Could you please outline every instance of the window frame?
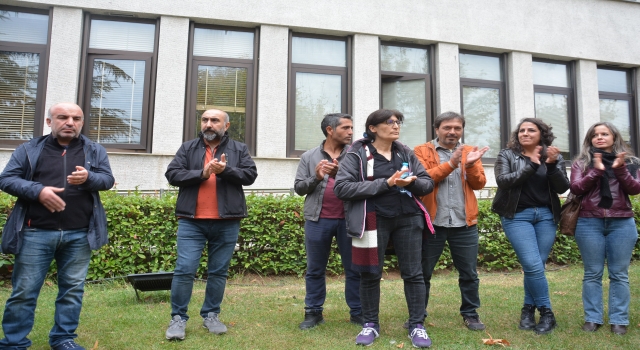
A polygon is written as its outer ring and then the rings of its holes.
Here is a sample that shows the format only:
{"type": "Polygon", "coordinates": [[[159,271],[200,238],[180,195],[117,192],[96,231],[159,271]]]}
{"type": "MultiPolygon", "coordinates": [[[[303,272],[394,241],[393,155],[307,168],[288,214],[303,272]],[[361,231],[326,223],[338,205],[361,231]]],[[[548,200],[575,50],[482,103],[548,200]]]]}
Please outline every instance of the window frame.
{"type": "Polygon", "coordinates": [[[288,85],[287,92],[288,98],[287,107],[287,157],[299,157],[308,150],[295,150],[295,119],[296,121],[295,109],[296,73],[310,73],[330,75],[339,75],[342,77],[341,82],[342,95],[341,100],[342,109],[340,113],[352,114],[352,36],[334,36],[315,34],[301,33],[289,31],[288,52],[288,85]],[[292,63],[292,45],[293,37],[297,37],[332,40],[345,42],[345,53],[346,63],[345,67],[327,66],[306,64],[292,63]]]}
{"type": "Polygon", "coordinates": [[[187,73],[186,90],[186,95],[183,141],[193,139],[199,130],[196,124],[198,70],[196,69],[200,64],[222,66],[236,68],[247,68],[247,89],[245,113],[245,138],[244,142],[247,146],[251,155],[255,157],[256,151],[257,107],[257,77],[259,57],[259,27],[253,28],[234,27],[215,25],[210,25],[191,22],[189,32],[187,73]],[[220,57],[199,56],[193,55],[195,28],[224,30],[240,32],[250,32],[254,34],[253,49],[253,59],[240,59],[220,57]]]}
{"type": "MultiPolygon", "coordinates": [[[[45,108],[46,100],[46,89],[48,74],[48,64],[51,41],[52,15],[53,8],[45,9],[39,9],[0,5],[0,10],[14,12],[18,12],[45,15],[49,17],[48,21],[47,40],[46,44],[36,44],[4,41],[0,41],[0,51],[6,51],[26,53],[35,53],[39,54],[38,76],[36,94],[36,102],[34,112],[33,138],[43,136],[46,114],[45,108]]],[[[0,148],[15,148],[28,140],[21,139],[15,140],[0,139],[0,148]]]]}
{"type": "MultiPolygon", "coordinates": [[[[511,133],[511,125],[509,109],[508,82],[508,65],[507,53],[494,53],[460,49],[458,54],[468,54],[482,56],[495,57],[499,58],[501,81],[485,80],[480,79],[462,78],[460,75],[460,110],[462,115],[468,120],[464,110],[464,87],[474,87],[498,89],[501,102],[500,105],[500,137],[501,149],[505,148],[509,140],[511,133]]],[[[497,158],[491,157],[483,157],[482,162],[486,164],[494,164],[497,158]]],[[[461,142],[465,142],[464,134],[461,142]]],[[[472,145],[481,147],[486,145],[472,145]]]]}
{"type": "Polygon", "coordinates": [[[576,77],[576,72],[575,61],[561,61],[534,57],[532,60],[532,67],[534,62],[538,62],[564,65],[567,67],[568,81],[569,87],[565,88],[559,87],[533,84],[534,94],[534,117],[537,118],[535,108],[535,93],[558,94],[562,94],[567,95],[567,111],[569,134],[569,150],[570,158],[565,160],[569,165],[574,157],[578,155],[580,148],[579,123],[578,118],[576,113],[577,109],[577,100],[575,95],[576,77]]]}
{"type": "Polygon", "coordinates": [[[638,119],[636,105],[637,107],[637,82],[635,79],[634,69],[623,68],[604,65],[598,65],[597,69],[611,70],[616,71],[622,71],[626,73],[629,92],[627,93],[621,93],[601,91],[598,88],[598,101],[604,99],[627,100],[629,103],[630,141],[632,149],[636,155],[640,155],[640,143],[637,139],[640,134],[638,129],[640,126],[638,119]]]}
{"type": "Polygon", "coordinates": [[[425,133],[427,142],[435,137],[435,132],[432,125],[436,115],[436,104],[433,87],[435,86],[435,61],[433,45],[423,45],[411,43],[405,43],[379,40],[379,94],[380,108],[384,108],[383,103],[382,84],[386,82],[400,81],[417,80],[424,79],[425,83],[426,127],[425,133]],[[429,73],[424,74],[392,71],[384,71],[381,66],[382,62],[382,45],[389,46],[424,49],[427,50],[428,59],[429,73]]]}
{"type": "Polygon", "coordinates": [[[110,152],[152,153],[153,126],[157,68],[158,49],[159,45],[160,19],[148,19],[98,15],[85,12],[82,55],[80,70],[78,97],[78,103],[83,109],[85,116],[82,134],[88,136],[90,121],[91,97],[91,90],[90,85],[93,78],[93,63],[96,59],[145,60],[145,89],[143,93],[141,126],[140,135],[140,143],[135,144],[117,143],[100,143],[110,152]],[[154,42],[153,52],[145,52],[118,50],[98,49],[89,48],[89,44],[92,20],[101,20],[117,22],[146,23],[155,25],[154,42]]]}

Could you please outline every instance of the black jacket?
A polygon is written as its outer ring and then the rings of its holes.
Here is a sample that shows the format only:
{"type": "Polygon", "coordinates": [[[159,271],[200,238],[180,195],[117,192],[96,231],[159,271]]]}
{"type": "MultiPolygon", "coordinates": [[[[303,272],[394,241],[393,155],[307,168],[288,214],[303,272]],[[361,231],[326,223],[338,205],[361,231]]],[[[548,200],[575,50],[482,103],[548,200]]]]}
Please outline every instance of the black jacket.
{"type": "MultiPolygon", "coordinates": [[[[248,186],[254,183],[257,176],[257,170],[245,144],[230,139],[226,132],[213,157],[220,159],[224,152],[226,159],[226,166],[223,172],[216,175],[216,185],[219,214],[221,218],[242,218],[247,216],[247,211],[244,193],[242,186],[248,186]]],[[[194,218],[199,188],[201,183],[205,181],[201,176],[204,164],[206,145],[203,139],[200,137],[183,143],[168,167],[165,175],[170,185],[179,187],[179,193],[176,205],[176,216],[194,218]]]]}
{"type": "MultiPolygon", "coordinates": [[[[520,196],[522,185],[537,171],[522,155],[509,149],[502,149],[498,156],[494,168],[498,189],[493,201],[492,210],[501,216],[508,218],[513,218],[515,214],[520,196]]],[[[564,158],[560,154],[555,165],[558,170],[548,174],[548,180],[551,204],[555,223],[559,222],[560,216],[560,202],[558,194],[566,192],[569,188],[569,182],[566,171],[564,158]]],[[[553,166],[553,164],[547,164],[547,166],[553,166]]]]}

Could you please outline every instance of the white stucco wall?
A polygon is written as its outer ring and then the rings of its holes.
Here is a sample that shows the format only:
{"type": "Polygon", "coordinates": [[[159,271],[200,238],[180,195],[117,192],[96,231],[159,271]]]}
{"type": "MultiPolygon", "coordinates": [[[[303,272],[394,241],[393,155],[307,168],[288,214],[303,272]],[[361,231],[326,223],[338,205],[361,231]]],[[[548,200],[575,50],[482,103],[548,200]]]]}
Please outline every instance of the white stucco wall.
{"type": "Polygon", "coordinates": [[[532,54],[527,53],[517,52],[513,52],[508,55],[507,70],[508,68],[508,86],[510,118],[510,130],[514,129],[520,119],[527,117],[535,117],[534,93],[533,86],[532,54]]]}
{"type": "Polygon", "coordinates": [[[155,103],[153,116],[153,136],[152,153],[157,154],[174,154],[183,141],[183,131],[185,115],[186,68],[188,53],[188,40],[184,40],[189,37],[189,19],[169,16],[161,16],[160,27],[155,96],[155,103]]]}
{"type": "Polygon", "coordinates": [[[640,64],[640,47],[637,43],[637,36],[640,31],[640,4],[620,1],[602,0],[541,0],[531,1],[517,0],[440,0],[428,1],[402,0],[393,1],[377,0],[323,0],[275,0],[265,1],[243,0],[223,0],[212,2],[205,0],[182,1],[178,6],[175,1],[121,0],[37,0],[15,1],[9,3],[25,6],[50,5],[84,8],[94,12],[120,12],[137,14],[144,17],[155,17],[162,15],[203,19],[207,22],[253,26],[260,24],[283,26],[306,31],[320,32],[363,33],[381,36],[388,40],[393,38],[455,43],[465,48],[481,47],[499,51],[517,51],[553,57],[581,58],[603,62],[615,62],[629,64],[640,64]],[[396,18],[392,25],[384,18],[396,18]]]}
{"type": "Polygon", "coordinates": [[[258,66],[257,128],[257,155],[261,157],[273,157],[282,158],[286,157],[287,124],[288,48],[288,38],[289,28],[262,24],[260,28],[260,58],[258,66]]]}
{"type": "MultiPolygon", "coordinates": [[[[82,43],[83,13],[81,9],[76,9],[60,7],[54,7],[51,22],[51,33],[48,75],[48,82],[46,90],[45,109],[44,114],[54,104],[62,102],[70,102],[77,103],[79,71],[81,57],[82,43]]],[[[43,122],[43,134],[48,134],[51,129],[43,122]]]]}
{"type": "Polygon", "coordinates": [[[585,60],[578,60],[576,64],[576,84],[577,114],[579,122],[580,144],[589,127],[600,120],[599,96],[597,78],[597,67],[596,62],[585,60]]]}
{"type": "Polygon", "coordinates": [[[461,106],[459,68],[459,50],[458,45],[445,43],[437,43],[435,47],[436,84],[435,88],[436,96],[436,108],[437,114],[448,111],[455,111],[460,112],[461,106]]]}
{"type": "Polygon", "coordinates": [[[377,36],[356,34],[353,39],[353,70],[352,74],[353,80],[353,91],[352,95],[353,107],[354,140],[361,138],[365,130],[364,125],[369,114],[374,111],[380,108],[380,75],[370,73],[379,71],[379,40],[377,36]]]}

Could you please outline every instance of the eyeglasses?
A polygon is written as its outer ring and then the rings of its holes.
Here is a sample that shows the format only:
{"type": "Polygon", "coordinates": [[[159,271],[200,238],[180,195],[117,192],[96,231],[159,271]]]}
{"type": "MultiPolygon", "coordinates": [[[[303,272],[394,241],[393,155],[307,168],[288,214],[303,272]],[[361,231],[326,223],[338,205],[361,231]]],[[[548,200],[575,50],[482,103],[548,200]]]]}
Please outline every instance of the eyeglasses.
{"type": "Polygon", "coordinates": [[[393,126],[393,124],[399,125],[397,126],[400,127],[403,125],[403,121],[399,120],[388,119],[385,123],[390,126],[393,126]]]}

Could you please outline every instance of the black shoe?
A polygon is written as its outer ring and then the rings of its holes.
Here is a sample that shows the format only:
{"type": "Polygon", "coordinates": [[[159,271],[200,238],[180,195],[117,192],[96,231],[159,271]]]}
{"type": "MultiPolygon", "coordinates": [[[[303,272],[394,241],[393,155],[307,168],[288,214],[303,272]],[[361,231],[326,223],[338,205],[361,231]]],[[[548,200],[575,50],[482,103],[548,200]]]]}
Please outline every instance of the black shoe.
{"type": "Polygon", "coordinates": [[[521,330],[534,330],[536,325],[535,320],[535,306],[531,305],[525,304],[521,310],[521,318],[520,323],[518,328],[521,330]]]}
{"type": "Polygon", "coordinates": [[[361,327],[363,326],[364,322],[362,315],[351,315],[350,318],[350,323],[352,323],[360,326],[361,327]]]}
{"type": "Polygon", "coordinates": [[[322,315],[322,311],[312,311],[310,312],[305,312],[305,317],[304,321],[299,324],[299,328],[303,330],[305,329],[309,329],[315,327],[316,325],[324,323],[324,320],[322,315]]]}
{"type": "Polygon", "coordinates": [[[464,323],[469,330],[475,330],[473,331],[480,330],[484,330],[486,327],[480,320],[478,315],[472,316],[466,315],[462,315],[464,322],[464,323]]]}
{"type": "Polygon", "coordinates": [[[540,315],[540,319],[538,323],[535,327],[535,333],[540,335],[545,334],[551,333],[556,326],[556,322],[555,317],[551,309],[544,307],[539,308],[540,315]]]}
{"type": "Polygon", "coordinates": [[[603,324],[599,324],[591,322],[585,322],[583,326],[582,325],[582,330],[588,332],[594,332],[598,330],[602,325],[603,324]]]}
{"type": "Polygon", "coordinates": [[[618,335],[623,335],[627,333],[627,326],[625,325],[616,325],[612,324],[611,327],[611,332],[618,335]]]}

